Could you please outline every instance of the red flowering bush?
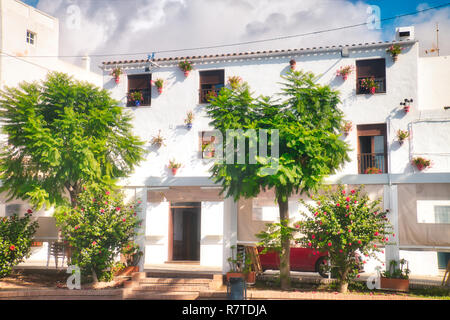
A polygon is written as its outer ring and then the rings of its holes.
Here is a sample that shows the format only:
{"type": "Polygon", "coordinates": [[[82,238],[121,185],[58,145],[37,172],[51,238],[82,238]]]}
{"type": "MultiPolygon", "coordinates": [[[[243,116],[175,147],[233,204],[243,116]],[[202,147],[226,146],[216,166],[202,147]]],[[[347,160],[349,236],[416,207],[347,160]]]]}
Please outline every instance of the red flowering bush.
{"type": "Polygon", "coordinates": [[[10,217],[6,217],[0,218],[0,278],[4,277],[10,274],[13,267],[24,261],[24,259],[30,256],[32,239],[39,224],[35,221],[31,221],[31,215],[32,211],[28,210],[24,217],[20,217],[16,214],[10,217]]]}
{"type": "Polygon", "coordinates": [[[58,209],[55,215],[58,224],[62,230],[63,236],[71,248],[70,264],[79,266],[84,277],[92,274],[95,282],[97,278],[102,281],[108,281],[112,279],[116,259],[124,247],[136,237],[136,231],[140,226],[141,221],[137,219],[138,203],[124,205],[123,196],[120,192],[112,192],[91,187],[80,194],[76,207],[63,207],[58,209]]]}
{"type": "Polygon", "coordinates": [[[357,254],[363,254],[363,258],[370,257],[376,258],[376,253],[382,251],[382,247],[389,241],[392,228],[386,216],[379,206],[380,200],[372,201],[363,191],[363,186],[355,190],[345,190],[343,186],[338,186],[337,190],[313,197],[317,204],[313,205],[308,204],[302,200],[300,200],[311,214],[303,213],[304,219],[296,224],[301,235],[297,241],[307,247],[316,248],[318,253],[328,252],[332,268],[336,271],[336,276],[339,283],[341,292],[347,292],[348,282],[358,274],[358,262],[356,258],[357,254]]]}

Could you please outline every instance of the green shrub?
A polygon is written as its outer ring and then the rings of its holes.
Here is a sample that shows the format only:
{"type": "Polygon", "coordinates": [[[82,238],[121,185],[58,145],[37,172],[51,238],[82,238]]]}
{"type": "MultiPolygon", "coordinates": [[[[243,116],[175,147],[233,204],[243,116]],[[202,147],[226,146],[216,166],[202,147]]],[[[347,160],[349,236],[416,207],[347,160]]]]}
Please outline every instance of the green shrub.
{"type": "Polygon", "coordinates": [[[30,256],[31,248],[32,238],[38,226],[37,221],[31,222],[31,210],[28,210],[24,217],[20,217],[16,214],[10,217],[5,217],[0,219],[0,278],[7,276],[11,273],[13,267],[24,261],[24,259],[30,256]]]}
{"type": "Polygon", "coordinates": [[[121,250],[135,238],[136,232],[141,223],[137,216],[140,202],[124,205],[123,196],[120,192],[112,192],[92,187],[88,187],[78,196],[76,207],[62,207],[58,209],[55,215],[58,224],[61,228],[63,236],[70,246],[71,255],[70,264],[80,267],[83,277],[93,274],[94,280],[109,281],[113,278],[117,258],[121,250]]]}

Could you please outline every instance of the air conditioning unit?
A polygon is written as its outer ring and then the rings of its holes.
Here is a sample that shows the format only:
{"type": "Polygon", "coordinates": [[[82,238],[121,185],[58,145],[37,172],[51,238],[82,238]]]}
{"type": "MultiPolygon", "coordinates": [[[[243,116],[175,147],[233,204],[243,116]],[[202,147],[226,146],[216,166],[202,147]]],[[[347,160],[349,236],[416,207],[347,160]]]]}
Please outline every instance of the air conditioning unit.
{"type": "Polygon", "coordinates": [[[408,26],[410,27],[400,27],[396,28],[396,35],[395,40],[397,41],[410,40],[414,40],[414,27],[412,26],[408,26]]]}

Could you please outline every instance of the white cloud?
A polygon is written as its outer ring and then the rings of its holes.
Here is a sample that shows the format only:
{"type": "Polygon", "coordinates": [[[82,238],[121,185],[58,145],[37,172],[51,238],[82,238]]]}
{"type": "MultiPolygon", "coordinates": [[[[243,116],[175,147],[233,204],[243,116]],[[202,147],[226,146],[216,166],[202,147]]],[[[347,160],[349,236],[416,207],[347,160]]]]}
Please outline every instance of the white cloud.
{"type": "MultiPolygon", "coordinates": [[[[146,52],[183,48],[188,48],[242,42],[304,33],[366,22],[367,18],[367,4],[345,0],[220,0],[112,0],[108,1],[60,0],[40,0],[38,8],[60,19],[61,29],[61,55],[146,52]],[[80,29],[70,27],[69,20],[74,18],[67,12],[69,5],[77,5],[80,9],[80,29]]],[[[282,48],[296,48],[327,45],[334,45],[378,41],[382,40],[382,30],[370,30],[365,26],[284,40],[247,45],[165,54],[166,55],[188,55],[282,48]]],[[[431,23],[431,17],[445,18],[446,12],[442,11],[430,13],[430,17],[421,16],[401,22],[417,21],[417,36],[426,39],[433,35],[426,33],[431,23]]],[[[126,57],[115,56],[93,60],[98,64],[103,60],[118,60],[126,57]]],[[[442,22],[443,34],[449,31],[448,26],[449,21],[448,17],[442,22]]],[[[144,54],[136,58],[145,58],[144,54]]]]}

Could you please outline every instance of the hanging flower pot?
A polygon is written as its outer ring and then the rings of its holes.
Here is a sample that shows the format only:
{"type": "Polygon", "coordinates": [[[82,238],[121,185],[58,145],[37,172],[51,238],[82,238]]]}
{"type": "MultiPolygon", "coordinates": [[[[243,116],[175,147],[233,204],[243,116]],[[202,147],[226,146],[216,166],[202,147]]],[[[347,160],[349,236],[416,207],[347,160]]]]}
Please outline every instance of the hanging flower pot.
{"type": "Polygon", "coordinates": [[[385,51],[390,54],[394,62],[396,62],[398,59],[398,55],[405,49],[399,46],[401,45],[395,44],[393,45],[392,45],[385,51]]]}
{"type": "Polygon", "coordinates": [[[120,82],[120,76],[124,73],[122,69],[123,68],[118,67],[114,68],[111,72],[110,75],[114,77],[116,85],[117,84],[120,82]]]}
{"type": "Polygon", "coordinates": [[[140,100],[135,100],[134,102],[135,106],[140,106],[140,100]]]}
{"type": "Polygon", "coordinates": [[[405,113],[408,113],[410,110],[410,105],[405,105],[404,108],[405,113]]]}
{"type": "Polygon", "coordinates": [[[399,129],[397,132],[397,138],[400,145],[403,145],[404,141],[409,137],[409,133],[408,131],[399,129]]]}
{"type": "Polygon", "coordinates": [[[290,68],[291,70],[295,70],[296,66],[296,61],[293,59],[291,59],[289,63],[290,63],[290,68]]]}
{"type": "Polygon", "coordinates": [[[344,123],[341,128],[341,129],[344,133],[346,137],[349,134],[353,127],[353,125],[352,121],[344,121],[344,123]]]}
{"type": "Polygon", "coordinates": [[[376,90],[376,87],[371,87],[370,90],[371,94],[375,94],[376,90]]]}
{"type": "Polygon", "coordinates": [[[336,71],[336,75],[339,76],[341,76],[344,81],[348,79],[348,75],[350,75],[353,71],[354,67],[351,65],[347,65],[349,66],[343,66],[338,70],[336,71]]]}
{"type": "Polygon", "coordinates": [[[412,159],[412,164],[416,166],[416,167],[419,171],[423,171],[425,169],[431,166],[431,161],[427,159],[420,157],[416,157],[412,159]]]}
{"type": "Polygon", "coordinates": [[[192,111],[189,111],[187,114],[187,116],[185,120],[185,123],[188,129],[191,129],[192,128],[192,124],[194,119],[194,115],[192,111]]]}
{"type": "Polygon", "coordinates": [[[177,171],[181,166],[181,164],[176,162],[175,160],[169,160],[169,163],[168,168],[171,169],[172,175],[176,175],[177,171]]]}
{"type": "Polygon", "coordinates": [[[152,84],[156,86],[158,89],[159,94],[161,94],[163,92],[164,80],[160,78],[159,78],[154,81],[152,81],[152,84]]]}
{"type": "Polygon", "coordinates": [[[190,72],[193,68],[192,63],[187,60],[183,61],[180,61],[178,65],[180,69],[184,72],[185,77],[188,77],[190,72]]]}

